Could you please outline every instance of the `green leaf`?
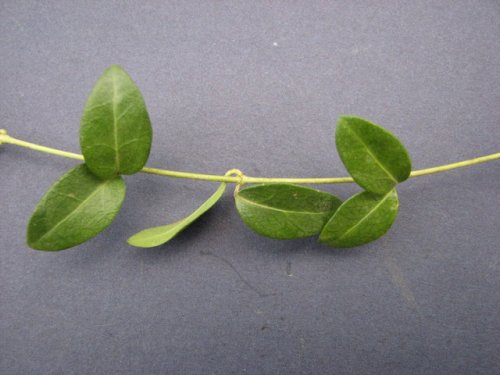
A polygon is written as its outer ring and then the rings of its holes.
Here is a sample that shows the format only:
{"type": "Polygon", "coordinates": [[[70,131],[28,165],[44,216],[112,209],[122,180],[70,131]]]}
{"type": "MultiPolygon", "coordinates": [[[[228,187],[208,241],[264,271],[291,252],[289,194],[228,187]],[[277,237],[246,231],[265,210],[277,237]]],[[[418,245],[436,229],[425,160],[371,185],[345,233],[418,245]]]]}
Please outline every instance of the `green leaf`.
{"type": "Polygon", "coordinates": [[[278,239],[290,239],[307,237],[319,234],[323,226],[340,205],[341,201],[333,195],[306,187],[287,184],[270,184],[268,185],[259,185],[241,190],[235,196],[236,207],[244,223],[260,235],[278,239]]]}
{"type": "Polygon", "coordinates": [[[381,127],[361,118],[352,116],[341,116],[338,122],[336,130],[336,146],[341,159],[346,168],[356,182],[367,191],[379,194],[384,194],[409,177],[411,170],[411,162],[408,152],[398,139],[391,133],[381,127]]]}
{"type": "Polygon", "coordinates": [[[44,196],[37,206],[29,222],[27,232],[28,245],[34,249],[50,251],[61,250],[80,244],[95,236],[107,227],[113,220],[120,209],[125,196],[125,184],[121,176],[110,180],[102,180],[93,175],[86,166],[82,164],[70,170],[59,179],[44,196]]]}
{"type": "Polygon", "coordinates": [[[395,188],[384,195],[379,195],[368,192],[362,192],[353,196],[342,204],[324,227],[320,235],[320,241],[328,245],[341,248],[358,246],[372,241],[379,238],[387,232],[395,220],[398,210],[399,203],[395,188]]]}
{"type": "Polygon", "coordinates": [[[140,91],[127,73],[120,67],[116,65],[111,65],[98,80],[87,101],[81,121],[80,144],[85,161],[89,169],[96,175],[105,179],[112,178],[120,174],[133,174],[141,170],[148,159],[151,147],[152,131],[150,121],[144,101],[140,91]]]}
{"type": "Polygon", "coordinates": [[[132,236],[128,239],[128,243],[133,246],[147,248],[158,246],[165,243],[174,237],[211,208],[222,196],[226,188],[226,184],[222,183],[213,195],[191,214],[183,219],[171,224],[146,229],[132,236]]]}

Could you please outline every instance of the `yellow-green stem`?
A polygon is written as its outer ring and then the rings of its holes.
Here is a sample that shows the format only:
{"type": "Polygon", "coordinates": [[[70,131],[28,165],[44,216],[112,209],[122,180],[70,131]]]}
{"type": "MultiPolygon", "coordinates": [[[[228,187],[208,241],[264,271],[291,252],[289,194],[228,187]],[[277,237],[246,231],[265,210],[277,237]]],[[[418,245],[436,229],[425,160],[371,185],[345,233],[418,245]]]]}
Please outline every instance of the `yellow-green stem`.
{"type": "MultiPolygon", "coordinates": [[[[147,167],[143,167],[142,172],[156,175],[187,179],[217,182],[236,183],[241,185],[246,184],[273,183],[315,184],[328,184],[351,183],[355,181],[350,177],[314,178],[277,178],[255,177],[247,176],[242,173],[235,176],[227,175],[218,175],[195,173],[169,170],[147,167]]],[[[489,155],[435,167],[412,171],[409,177],[414,177],[443,172],[455,169],[474,165],[500,159],[500,153],[495,153],[489,155]]],[[[42,152],[73,159],[83,160],[83,156],[79,154],[39,145],[14,138],[8,135],[6,131],[2,129],[0,132],[0,144],[6,143],[42,152]]]]}

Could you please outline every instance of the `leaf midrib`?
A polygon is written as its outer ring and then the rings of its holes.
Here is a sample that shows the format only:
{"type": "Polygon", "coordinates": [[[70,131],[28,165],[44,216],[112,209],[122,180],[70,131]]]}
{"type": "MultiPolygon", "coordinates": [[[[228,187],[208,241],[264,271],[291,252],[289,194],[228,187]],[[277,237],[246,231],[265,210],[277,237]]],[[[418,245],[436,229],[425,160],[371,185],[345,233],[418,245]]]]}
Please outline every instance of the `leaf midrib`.
{"type": "Polygon", "coordinates": [[[241,199],[255,206],[261,207],[266,209],[279,211],[285,213],[298,213],[303,214],[318,215],[322,215],[331,211],[332,210],[326,211],[317,212],[307,211],[298,211],[286,210],[270,206],[262,205],[264,204],[257,203],[246,198],[245,198],[238,194],[236,198],[241,199]]]}
{"type": "Polygon", "coordinates": [[[367,152],[373,159],[380,168],[381,168],[397,185],[398,181],[389,170],[386,169],[382,163],[371,150],[368,144],[366,144],[362,138],[357,134],[355,130],[351,129],[351,127],[347,126],[347,129],[361,142],[363,146],[365,146],[367,152]]]}
{"type": "Polygon", "coordinates": [[[39,242],[49,235],[61,225],[65,222],[84,206],[88,201],[107,185],[111,180],[109,181],[105,181],[83,200],[81,202],[75,209],[70,212],[63,218],[54,226],[37,240],[34,242],[39,242]]]}
{"type": "Polygon", "coordinates": [[[366,220],[370,216],[386,201],[393,192],[393,191],[388,192],[385,197],[374,207],[360,220],[354,225],[351,227],[338,238],[340,240],[344,238],[353,230],[366,220]]]}
{"type": "Polygon", "coordinates": [[[118,141],[117,118],[117,102],[116,75],[115,73],[111,74],[112,80],[112,89],[113,87],[112,96],[112,101],[113,123],[114,144],[115,154],[115,161],[117,173],[121,172],[120,171],[120,165],[119,148],[118,141]]]}

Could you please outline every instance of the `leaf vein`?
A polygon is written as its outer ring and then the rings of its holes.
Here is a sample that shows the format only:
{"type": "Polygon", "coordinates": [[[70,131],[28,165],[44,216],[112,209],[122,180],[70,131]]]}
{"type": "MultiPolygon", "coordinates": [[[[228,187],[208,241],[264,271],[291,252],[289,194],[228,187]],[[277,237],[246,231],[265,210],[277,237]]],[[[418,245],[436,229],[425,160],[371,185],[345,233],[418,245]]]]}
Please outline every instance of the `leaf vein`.
{"type": "Polygon", "coordinates": [[[118,143],[118,131],[117,127],[118,123],[117,112],[117,97],[116,78],[116,74],[112,74],[112,89],[113,87],[112,99],[113,124],[114,145],[115,153],[115,159],[116,169],[119,174],[120,168],[119,148],[118,143]]]}
{"type": "Polygon", "coordinates": [[[353,230],[357,227],[376,211],[389,197],[392,193],[392,191],[388,192],[385,197],[376,205],[360,220],[354,225],[351,227],[340,236],[339,239],[340,240],[344,238],[353,230]]]}
{"type": "Polygon", "coordinates": [[[85,204],[108,184],[111,180],[107,181],[106,181],[100,186],[96,189],[83,200],[81,202],[75,209],[70,212],[63,218],[54,226],[42,236],[37,240],[37,242],[41,241],[55,230],[62,224],[65,222],[84,206],[85,204]]]}
{"type": "Polygon", "coordinates": [[[389,176],[391,180],[392,180],[397,184],[398,182],[391,172],[386,169],[386,168],[382,163],[371,150],[368,144],[366,144],[362,138],[355,131],[349,127],[346,128],[353,134],[365,147],[367,152],[381,169],[389,176]]]}
{"type": "Polygon", "coordinates": [[[305,214],[318,215],[322,215],[326,212],[330,212],[328,211],[315,212],[307,211],[296,211],[281,209],[275,207],[269,206],[252,201],[242,197],[241,195],[238,195],[238,199],[244,200],[245,201],[252,205],[260,207],[271,210],[274,210],[286,213],[296,213],[305,214]]]}

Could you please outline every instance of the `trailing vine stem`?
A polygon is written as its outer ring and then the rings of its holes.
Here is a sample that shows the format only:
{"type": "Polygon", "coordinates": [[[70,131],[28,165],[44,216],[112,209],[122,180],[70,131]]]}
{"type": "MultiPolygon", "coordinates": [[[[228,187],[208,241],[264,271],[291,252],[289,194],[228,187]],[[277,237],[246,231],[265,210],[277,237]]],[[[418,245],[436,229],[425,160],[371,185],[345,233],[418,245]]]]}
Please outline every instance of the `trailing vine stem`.
{"type": "MultiPolygon", "coordinates": [[[[237,170],[230,170],[224,175],[217,175],[168,170],[148,167],[144,167],[141,172],[145,173],[177,178],[218,182],[234,183],[239,185],[250,184],[273,183],[310,184],[330,184],[351,183],[355,181],[350,177],[314,178],[277,178],[255,177],[248,176],[237,170]]],[[[3,143],[10,144],[58,156],[80,160],[84,160],[82,155],[53,148],[17,139],[9,135],[6,130],[0,128],[0,145],[3,143]]],[[[500,153],[494,153],[488,155],[445,165],[412,171],[409,177],[415,177],[448,171],[455,169],[492,161],[500,158],[500,153]]]]}

